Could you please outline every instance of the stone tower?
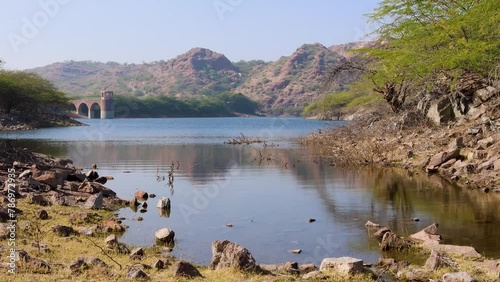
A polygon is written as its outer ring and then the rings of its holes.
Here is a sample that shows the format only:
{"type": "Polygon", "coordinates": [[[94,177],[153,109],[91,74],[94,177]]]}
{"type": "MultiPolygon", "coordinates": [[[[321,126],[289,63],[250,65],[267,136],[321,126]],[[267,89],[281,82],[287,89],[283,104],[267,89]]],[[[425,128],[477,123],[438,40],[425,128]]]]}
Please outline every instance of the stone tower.
{"type": "Polygon", "coordinates": [[[110,119],[114,118],[114,108],[113,91],[102,91],[101,94],[101,119],[110,119]]]}

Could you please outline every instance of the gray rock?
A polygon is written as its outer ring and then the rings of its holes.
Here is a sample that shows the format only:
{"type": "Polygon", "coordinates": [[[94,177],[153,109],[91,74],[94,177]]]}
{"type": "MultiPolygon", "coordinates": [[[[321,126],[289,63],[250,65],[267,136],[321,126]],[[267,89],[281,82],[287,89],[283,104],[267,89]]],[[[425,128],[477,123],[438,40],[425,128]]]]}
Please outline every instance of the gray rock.
{"type": "Polygon", "coordinates": [[[235,268],[240,270],[249,271],[254,271],[257,267],[256,262],[251,253],[247,249],[240,245],[234,243],[227,240],[217,240],[212,243],[212,260],[210,266],[211,269],[235,268]]]}
{"type": "Polygon", "coordinates": [[[133,259],[139,259],[143,257],[144,255],[144,249],[140,247],[133,249],[130,254],[130,258],[133,259]]]}
{"type": "Polygon", "coordinates": [[[178,261],[177,263],[172,266],[172,269],[174,276],[179,277],[185,277],[189,278],[202,277],[201,273],[198,271],[196,267],[189,263],[184,261],[178,261]]]}
{"type": "Polygon", "coordinates": [[[466,272],[455,272],[453,273],[447,273],[442,276],[443,282],[472,282],[475,280],[466,272]]]}
{"type": "Polygon", "coordinates": [[[433,223],[420,231],[411,235],[410,234],[410,238],[423,242],[432,241],[438,243],[441,239],[441,237],[437,232],[439,225],[438,223],[433,223]]]}
{"type": "Polygon", "coordinates": [[[445,97],[432,102],[431,102],[430,106],[427,111],[426,117],[433,122],[438,125],[450,121],[454,119],[454,115],[452,105],[452,103],[448,97],[445,97]]]}
{"type": "Polygon", "coordinates": [[[438,252],[434,250],[432,250],[430,255],[428,259],[426,261],[424,267],[431,270],[435,270],[441,267],[449,266],[452,267],[457,267],[458,265],[450,258],[445,255],[438,252]]]}
{"type": "Polygon", "coordinates": [[[438,244],[434,242],[430,241],[422,243],[422,247],[427,249],[445,253],[449,254],[473,258],[480,258],[481,256],[473,247],[467,246],[448,245],[444,244],[438,244]]]}
{"type": "Polygon", "coordinates": [[[425,281],[424,277],[426,277],[429,273],[430,272],[426,270],[421,268],[407,268],[397,272],[396,277],[399,279],[404,279],[401,281],[425,281]]]}
{"type": "Polygon", "coordinates": [[[89,265],[86,263],[84,258],[82,257],[81,257],[76,260],[76,261],[69,264],[69,269],[73,272],[80,272],[85,270],[89,268],[89,265]]]}
{"type": "Polygon", "coordinates": [[[129,279],[145,279],[148,277],[146,273],[140,269],[135,267],[131,267],[133,268],[130,268],[126,275],[126,278],[129,279]]]}
{"type": "Polygon", "coordinates": [[[110,248],[114,248],[118,245],[118,241],[116,235],[112,234],[111,233],[104,241],[106,247],[110,248]]]}
{"type": "Polygon", "coordinates": [[[352,274],[361,273],[363,270],[363,260],[350,257],[341,257],[337,258],[327,258],[323,259],[320,267],[320,271],[324,273],[327,272],[335,272],[341,274],[352,274]]]}
{"type": "Polygon", "coordinates": [[[157,240],[161,241],[161,242],[169,244],[174,243],[175,232],[172,230],[168,228],[163,228],[155,232],[155,236],[157,240]]]}
{"type": "Polygon", "coordinates": [[[44,220],[48,219],[49,215],[48,217],[48,212],[46,210],[42,209],[38,210],[36,214],[36,218],[43,220],[44,220]]]}
{"type": "Polygon", "coordinates": [[[163,260],[159,259],[157,259],[157,260],[153,262],[152,267],[152,268],[156,269],[161,270],[165,267],[165,264],[163,260]]]}
{"type": "Polygon", "coordinates": [[[91,195],[87,200],[84,205],[84,208],[91,209],[101,209],[103,205],[103,194],[104,193],[100,192],[99,193],[91,195]]]}
{"type": "Polygon", "coordinates": [[[369,221],[368,220],[365,224],[365,227],[372,228],[377,228],[381,227],[380,224],[377,224],[373,222],[369,221]]]}
{"type": "Polygon", "coordinates": [[[30,203],[42,206],[46,206],[48,204],[45,198],[41,195],[38,195],[32,194],[28,196],[30,203]]]}
{"type": "Polygon", "coordinates": [[[167,197],[163,197],[159,199],[157,204],[157,208],[164,209],[170,209],[171,205],[170,199],[167,197]]]}
{"type": "Polygon", "coordinates": [[[71,235],[76,233],[72,227],[60,225],[57,225],[52,228],[52,231],[56,234],[61,237],[68,237],[71,235]]]}
{"type": "Polygon", "coordinates": [[[475,91],[474,93],[475,105],[476,103],[477,98],[478,99],[482,102],[486,102],[487,101],[492,97],[499,93],[499,90],[491,86],[487,86],[486,88],[483,88],[475,91]]]}

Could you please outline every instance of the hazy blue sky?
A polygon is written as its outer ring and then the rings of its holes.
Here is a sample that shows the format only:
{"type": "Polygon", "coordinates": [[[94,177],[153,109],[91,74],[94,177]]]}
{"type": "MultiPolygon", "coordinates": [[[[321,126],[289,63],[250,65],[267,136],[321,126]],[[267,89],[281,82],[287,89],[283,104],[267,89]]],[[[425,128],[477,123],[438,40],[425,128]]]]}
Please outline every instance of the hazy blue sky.
{"type": "Polygon", "coordinates": [[[204,47],[224,54],[232,61],[256,59],[275,60],[284,55],[289,55],[302,44],[318,42],[326,46],[359,40],[370,28],[364,15],[372,10],[379,0],[348,1],[344,0],[171,0],[143,0],[139,1],[125,0],[0,0],[0,58],[6,62],[5,68],[24,69],[66,60],[86,60],[136,63],[170,59],[195,47],[204,47]]]}

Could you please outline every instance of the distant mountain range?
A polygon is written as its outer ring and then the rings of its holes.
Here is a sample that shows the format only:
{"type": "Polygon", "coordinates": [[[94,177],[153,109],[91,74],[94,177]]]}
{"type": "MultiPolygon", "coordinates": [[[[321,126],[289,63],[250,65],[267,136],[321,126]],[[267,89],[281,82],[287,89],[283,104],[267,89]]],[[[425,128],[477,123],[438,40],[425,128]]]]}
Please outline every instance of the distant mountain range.
{"type": "MultiPolygon", "coordinates": [[[[115,62],[67,61],[27,70],[36,73],[52,82],[62,91],[77,96],[87,96],[94,95],[105,89],[112,90],[117,94],[130,94],[136,96],[147,96],[166,95],[181,98],[212,94],[224,91],[240,92],[262,104],[264,110],[282,110],[299,109],[320,97],[323,84],[323,75],[332,67],[351,58],[347,50],[365,47],[367,42],[356,42],[340,45],[335,45],[328,48],[318,43],[301,45],[291,56],[284,56],[273,62],[266,62],[259,60],[232,62],[222,54],[203,48],[194,48],[170,60],[139,64],[120,64],[115,62]]],[[[333,87],[340,90],[355,78],[345,77],[333,87]]]]}

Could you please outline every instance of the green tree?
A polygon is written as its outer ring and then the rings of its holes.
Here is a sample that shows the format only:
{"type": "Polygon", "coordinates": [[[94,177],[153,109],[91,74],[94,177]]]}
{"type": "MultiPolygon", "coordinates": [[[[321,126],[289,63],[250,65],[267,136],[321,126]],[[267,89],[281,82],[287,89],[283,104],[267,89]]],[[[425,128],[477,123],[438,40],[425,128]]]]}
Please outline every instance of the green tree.
{"type": "Polygon", "coordinates": [[[35,74],[15,71],[0,70],[0,111],[9,113],[13,110],[20,111],[24,111],[28,113],[33,113],[56,110],[65,109],[69,102],[64,93],[60,92],[52,83],[42,78],[35,74]]]}
{"type": "Polygon", "coordinates": [[[457,77],[467,72],[477,74],[485,77],[499,66],[500,44],[500,0],[383,0],[375,11],[368,15],[371,21],[380,24],[375,33],[380,37],[376,47],[361,50],[367,66],[364,70],[365,75],[373,82],[375,91],[383,94],[395,112],[400,110],[408,95],[416,92],[411,87],[419,84],[432,83],[438,76],[457,77]]]}

